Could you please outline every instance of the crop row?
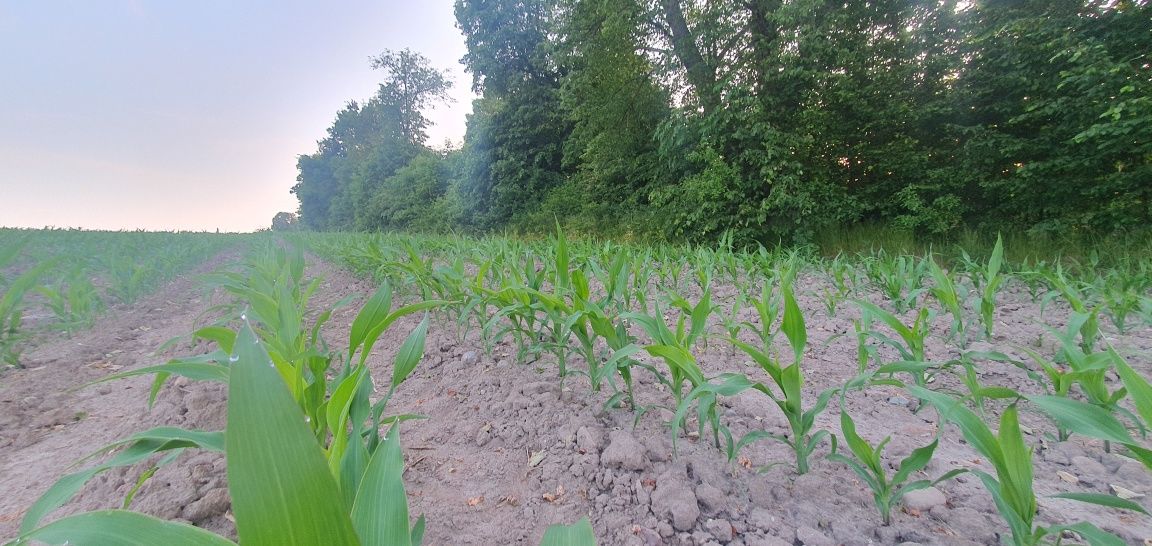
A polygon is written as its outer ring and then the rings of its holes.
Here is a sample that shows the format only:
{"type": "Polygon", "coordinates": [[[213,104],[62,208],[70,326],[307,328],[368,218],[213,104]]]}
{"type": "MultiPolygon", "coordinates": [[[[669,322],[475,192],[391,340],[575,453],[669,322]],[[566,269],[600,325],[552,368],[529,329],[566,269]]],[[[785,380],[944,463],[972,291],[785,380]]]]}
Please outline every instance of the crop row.
{"type": "MultiPolygon", "coordinates": [[[[425,301],[393,308],[393,291],[386,282],[369,298],[355,318],[346,344],[331,349],[320,333],[335,307],[314,310],[309,302],[320,280],[305,278],[303,251],[265,244],[238,267],[208,275],[207,283],[234,296],[218,322],[195,331],[192,337],[215,344],[217,350],[111,376],[101,381],[155,374],[150,404],[171,374],[228,385],[227,423],[224,431],[204,431],[167,427],[153,428],[99,449],[93,456],[107,456],[104,462],[62,477],[29,508],[21,522],[20,535],[10,544],[176,544],[216,546],[237,544],[232,540],[186,524],[166,521],[129,510],[134,495],[159,465],[170,463],[187,448],[224,452],[227,463],[227,479],[238,539],[244,544],[348,545],[404,546],[421,544],[425,526],[423,515],[411,523],[402,477],[405,466],[400,441],[400,424],[420,416],[388,413],[387,404],[423,357],[428,317],[412,331],[395,355],[387,393],[377,398],[367,359],[379,337],[398,319],[449,303],[441,301],[425,301]],[[42,520],[73,497],[90,480],[109,469],[140,464],[148,466],[120,509],[81,513],[44,524],[42,520]]],[[[571,526],[554,526],[546,531],[542,544],[549,546],[593,544],[590,524],[585,520],[571,526]]]]}
{"type": "Polygon", "coordinates": [[[22,342],[35,330],[68,333],[91,327],[102,313],[112,304],[131,304],[164,282],[177,276],[238,241],[237,237],[191,233],[97,232],[70,230],[32,230],[0,229],[0,366],[18,366],[22,342]]]}
{"type": "MultiPolygon", "coordinates": [[[[218,323],[194,334],[217,345],[218,351],[120,375],[157,374],[156,389],[172,374],[229,384],[228,429],[212,433],[157,428],[110,447],[123,449],[106,463],[64,478],[24,517],[22,539],[75,536],[94,523],[78,515],[39,527],[41,519],[101,470],[192,447],[225,451],[239,539],[254,543],[333,543],[317,531],[339,529],[346,544],[418,544],[424,520],[410,526],[402,481],[399,426],[415,416],[387,414],[387,402],[421,360],[429,318],[422,321],[396,353],[387,395],[370,401],[371,377],[365,360],[377,338],[402,316],[429,312],[464,336],[476,329],[489,352],[500,342],[512,341],[521,362],[554,363],[558,382],[582,375],[608,411],[634,411],[636,419],[659,406],[672,411],[669,427],[674,440],[690,434],[706,438],[732,461],[753,441],[779,441],[791,448],[795,473],[807,473],[812,456],[822,454],[851,468],[872,490],[879,517],[885,525],[903,495],[970,471],[984,484],[1017,545],[1038,544],[1073,531],[1092,544],[1121,544],[1122,540],[1087,522],[1045,527],[1037,524],[1032,455],[1019,421],[1021,411],[1036,411],[1051,421],[1060,439],[1077,434],[1104,440],[1108,447],[1152,467],[1145,437],[1152,415],[1152,387],[1101,334],[1100,317],[1109,317],[1115,329],[1150,325],[1148,285],[1141,264],[1092,277],[1091,269],[1069,270],[1062,264],[1006,265],[999,243],[989,258],[942,266],[932,257],[875,255],[821,260],[795,251],[692,249],[570,242],[560,232],[547,241],[352,235],[299,235],[298,242],[382,283],[354,319],[347,345],[330,348],[320,333],[332,309],[305,313],[317,282],[304,279],[302,251],[271,247],[248,261],[241,271],[214,275],[212,282],[236,296],[234,308],[218,323]],[[843,401],[850,393],[879,386],[898,387],[935,409],[990,465],[990,471],[954,469],[932,479],[919,477],[932,458],[941,436],[898,461],[885,460],[885,440],[874,446],[861,437],[843,401]],[[817,393],[806,392],[804,381],[810,331],[796,298],[813,272],[828,279],[821,297],[829,317],[847,306],[856,308],[857,369],[850,380],[817,393]],[[973,340],[995,336],[998,297],[1013,284],[1047,309],[1060,306],[1067,317],[1062,328],[1049,327],[1060,348],[1052,356],[1030,348],[1028,363],[997,352],[968,350],[973,340]],[[757,429],[737,437],[717,412],[721,399],[748,392],[766,396],[788,422],[787,435],[757,429]],[[710,344],[745,354],[764,374],[708,373],[697,358],[710,344]],[[981,382],[983,362],[1009,363],[1025,370],[1041,386],[1039,394],[981,382]],[[643,408],[632,391],[636,374],[651,373],[671,396],[667,402],[643,408]],[[946,338],[960,356],[943,361],[930,359],[925,347],[939,318],[948,322],[946,338]],[[817,428],[817,417],[839,400],[840,431],[817,428]],[[405,304],[394,305],[392,286],[409,287],[405,304]],[[1113,280],[1125,280],[1124,298],[1115,298],[1113,280]],[[879,306],[864,297],[877,291],[885,297],[879,306]],[[268,499],[284,509],[271,514],[268,499]]],[[[1146,513],[1133,499],[1086,492],[1062,494],[1065,498],[1146,513]]],[[[117,510],[109,518],[134,518],[137,527],[191,535],[200,531],[117,510]]],[[[576,527],[550,529],[546,542],[567,533],[587,535],[590,529],[584,521],[576,527]]]]}
{"type": "MultiPolygon", "coordinates": [[[[794,251],[735,252],[727,248],[682,249],[568,242],[559,230],[553,239],[533,243],[499,238],[487,239],[320,235],[304,236],[315,249],[359,272],[415,289],[415,300],[452,302],[437,309],[444,320],[456,323],[463,334],[475,326],[489,351],[500,341],[512,339],[521,361],[554,361],[559,382],[576,373],[587,377],[593,394],[609,388],[605,409],[628,408],[640,416],[654,407],[640,407],[632,393],[635,373],[651,373],[667,388],[674,417],[669,424],[674,441],[692,427],[734,461],[748,444],[766,439],[785,443],[794,454],[795,473],[807,473],[810,457],[826,444],[833,459],[851,467],[872,490],[883,524],[902,495],[964,472],[975,473],[988,490],[1016,545],[1037,544],[1073,531],[1091,543],[1116,544],[1123,541],[1087,522],[1045,528],[1037,524],[1031,447],[1026,444],[1019,423],[1020,410],[1036,411],[1051,420],[1059,440],[1077,434],[1104,440],[1106,446],[1152,467],[1152,453],[1144,445],[1152,413],[1152,387],[1101,334],[1101,317],[1107,317],[1116,331],[1152,325],[1149,266],[1145,261],[1103,272],[1087,267],[1068,269],[1063,262],[1005,265],[1000,242],[983,261],[966,255],[946,269],[932,256],[873,255],[819,259],[794,251]],[[885,441],[874,447],[860,437],[843,402],[848,393],[878,386],[897,386],[937,410],[992,467],[992,472],[957,468],[932,480],[912,478],[930,462],[939,438],[894,464],[895,474],[888,475],[882,454],[885,441]],[[857,369],[853,379],[808,398],[804,391],[804,363],[809,331],[796,299],[798,279],[814,271],[829,281],[820,296],[830,317],[845,305],[856,307],[857,369]],[[1030,361],[1018,361],[1001,352],[968,350],[973,340],[994,339],[998,303],[1007,285],[1026,292],[1044,313],[1058,306],[1067,317],[1062,328],[1045,326],[1059,347],[1053,356],[1021,344],[1030,361]],[[755,430],[736,438],[717,413],[719,399],[751,391],[765,395],[789,423],[787,435],[755,430]],[[765,374],[759,378],[740,373],[707,374],[696,358],[708,344],[725,344],[750,358],[765,374]],[[983,383],[982,362],[1008,363],[1023,369],[1040,387],[1039,394],[983,383]],[[960,356],[943,361],[930,359],[925,346],[939,318],[948,320],[946,339],[960,356]],[[841,434],[815,427],[816,419],[837,398],[841,406],[841,434]],[[735,287],[725,306],[715,303],[714,290],[722,286],[735,287]],[[880,306],[864,297],[870,292],[882,295],[880,306]],[[753,309],[753,320],[741,320],[741,309],[753,309]]],[[[1146,513],[1141,505],[1117,495],[1066,493],[1065,498],[1146,513]]]]}

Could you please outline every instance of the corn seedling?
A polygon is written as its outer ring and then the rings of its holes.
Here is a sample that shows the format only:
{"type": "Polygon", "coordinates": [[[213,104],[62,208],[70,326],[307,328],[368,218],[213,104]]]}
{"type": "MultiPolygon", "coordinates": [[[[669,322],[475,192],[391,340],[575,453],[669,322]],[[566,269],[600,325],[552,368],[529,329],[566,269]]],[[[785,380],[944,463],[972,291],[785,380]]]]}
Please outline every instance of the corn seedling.
{"type": "Polygon", "coordinates": [[[0,296],[0,362],[7,366],[19,367],[20,348],[19,344],[24,340],[23,323],[23,301],[25,296],[36,287],[42,275],[54,265],[54,261],[46,261],[20,274],[8,282],[4,291],[0,296]]]}
{"type": "Polygon", "coordinates": [[[716,396],[734,396],[751,388],[769,397],[780,409],[788,421],[791,434],[780,435],[761,430],[752,431],[735,442],[727,429],[713,421],[714,435],[724,434],[727,441],[727,452],[730,460],[734,460],[742,448],[752,442],[767,438],[778,440],[789,446],[794,451],[796,472],[803,475],[809,471],[809,458],[820,442],[830,434],[825,430],[814,431],[815,419],[826,407],[831,397],[838,389],[828,389],[819,394],[815,403],[810,408],[804,409],[802,397],[803,379],[801,363],[807,343],[807,331],[803,316],[793,294],[791,276],[786,274],[781,288],[784,310],[781,328],[793,351],[791,364],[784,365],[770,346],[757,347],[735,339],[729,340],[756,361],[771,379],[774,389],[763,383],[752,381],[742,374],[724,374],[709,382],[698,385],[685,400],[679,403],[673,429],[681,422],[692,402],[699,399],[701,404],[714,402],[716,396]]]}
{"type": "Polygon", "coordinates": [[[1151,272],[1141,271],[1136,274],[1116,270],[1112,270],[1107,275],[1099,277],[1096,284],[1096,290],[1102,297],[1103,303],[1102,310],[1109,318],[1116,330],[1122,334],[1126,333],[1130,322],[1129,316],[1140,309],[1142,298],[1152,281],[1147,278],[1151,272]]]}
{"type": "Polygon", "coordinates": [[[850,458],[834,451],[827,458],[848,465],[872,491],[874,502],[880,514],[883,525],[891,525],[891,510],[902,498],[906,493],[930,487],[964,473],[964,469],[954,469],[933,480],[923,479],[909,481],[914,474],[924,469],[931,460],[939,440],[935,437],[930,444],[915,449],[895,466],[896,473],[890,476],[886,465],[882,459],[883,450],[891,439],[891,436],[886,437],[874,447],[857,434],[855,423],[841,402],[841,431],[843,435],[843,441],[855,458],[850,458]]]}
{"type": "Polygon", "coordinates": [[[908,326],[893,314],[867,301],[858,300],[857,304],[862,308],[864,325],[872,325],[872,319],[877,319],[898,335],[898,339],[874,330],[866,331],[865,335],[896,350],[901,357],[901,361],[889,365],[887,369],[893,371],[898,369],[913,373],[915,384],[923,386],[933,379],[927,372],[932,367],[926,356],[925,342],[929,335],[932,321],[935,315],[934,311],[926,307],[920,308],[913,322],[908,326]]]}
{"type": "Polygon", "coordinates": [[[978,290],[980,297],[980,313],[984,329],[985,337],[991,339],[994,327],[996,304],[996,298],[1004,277],[1001,273],[1003,262],[1003,243],[1002,238],[999,234],[991,255],[986,265],[981,272],[983,277],[978,290]]]}
{"type": "MultiPolygon", "coordinates": [[[[1033,450],[1025,444],[1019,423],[1017,404],[1013,403],[1003,411],[997,435],[974,413],[957,400],[946,395],[918,387],[910,387],[912,394],[929,403],[937,409],[942,420],[954,423],[970,445],[992,465],[995,475],[973,469],[993,499],[999,513],[1008,525],[1013,546],[1031,546],[1042,544],[1047,536],[1058,536],[1065,531],[1076,532],[1092,544],[1109,545],[1124,543],[1121,539],[1087,522],[1047,527],[1036,525],[1037,500],[1033,488],[1033,450]]],[[[1086,493],[1066,493],[1052,496],[1147,513],[1141,506],[1133,502],[1109,495],[1086,493]]],[[[1061,404],[1046,408],[1068,419],[1090,422],[1093,416],[1061,404]]],[[[1095,421],[1086,426],[1099,426],[1095,421]]],[[[1056,399],[1066,402],[1075,402],[1067,399],[1056,399]]],[[[1034,402],[1045,397],[1035,397],[1034,402]]]]}
{"type": "Polygon", "coordinates": [[[925,291],[921,286],[925,271],[920,261],[910,256],[890,256],[881,250],[866,261],[866,271],[874,286],[883,293],[892,304],[897,313],[902,313],[914,307],[919,297],[925,291]]]}
{"type": "Polygon", "coordinates": [[[954,341],[958,336],[961,347],[967,346],[967,334],[965,330],[964,303],[967,299],[967,295],[963,285],[957,282],[936,263],[932,256],[927,256],[925,260],[934,285],[930,288],[931,294],[952,317],[952,322],[948,339],[954,341]]]}
{"type": "Polygon", "coordinates": [[[96,316],[104,306],[94,285],[81,268],[75,268],[64,277],[51,285],[37,286],[36,291],[44,297],[46,304],[56,317],[54,327],[70,332],[91,326],[96,316]]]}
{"type": "Polygon", "coordinates": [[[1062,296],[1071,308],[1073,312],[1084,316],[1085,318],[1079,325],[1080,345],[1082,352],[1089,353],[1094,351],[1099,335],[1099,304],[1091,304],[1081,291],[1075,286],[1075,282],[1069,280],[1064,274],[1062,268],[1058,266],[1048,277],[1049,284],[1054,288],[1054,292],[1045,298],[1042,308],[1055,297],[1062,296]]]}

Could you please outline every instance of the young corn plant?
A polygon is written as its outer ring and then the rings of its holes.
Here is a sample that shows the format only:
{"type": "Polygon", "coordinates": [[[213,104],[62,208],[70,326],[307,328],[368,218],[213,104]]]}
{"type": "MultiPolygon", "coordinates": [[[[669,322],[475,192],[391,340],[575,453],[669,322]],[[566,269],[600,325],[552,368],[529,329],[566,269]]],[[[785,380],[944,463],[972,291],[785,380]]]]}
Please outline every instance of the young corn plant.
{"type": "Polygon", "coordinates": [[[689,391],[706,381],[692,352],[697,342],[705,333],[706,320],[711,308],[710,302],[702,299],[696,307],[699,312],[694,312],[687,317],[681,313],[674,331],[665,322],[659,305],[656,306],[656,316],[633,313],[625,313],[621,318],[640,326],[651,339],[652,343],[643,347],[647,353],[664,361],[670,373],[666,376],[658,376],[659,380],[669,387],[677,406],[683,400],[686,382],[689,391]]]}
{"type": "Polygon", "coordinates": [[[920,261],[910,256],[890,256],[881,250],[865,262],[867,274],[875,287],[881,291],[892,304],[897,313],[903,313],[915,306],[920,296],[924,291],[921,281],[925,273],[920,261]]]}
{"type": "MultiPolygon", "coordinates": [[[[385,442],[357,467],[359,475],[351,491],[341,491],[340,477],[331,474],[322,444],[318,443],[302,410],[276,370],[253,329],[246,323],[235,337],[228,368],[229,390],[227,428],[223,433],[207,433],[168,428],[150,431],[126,441],[127,448],[114,459],[119,465],[153,453],[196,447],[225,451],[229,486],[239,539],[246,544],[419,544],[423,532],[423,518],[411,527],[401,477],[404,463],[400,448],[398,421],[394,422],[385,442]]],[[[27,513],[15,545],[35,541],[51,544],[154,544],[158,543],[224,545],[234,542],[191,526],[124,510],[110,510],[70,516],[40,527],[41,519],[73,495],[93,474],[89,471],[67,476],[51,488],[27,513]]]]}
{"type": "Polygon", "coordinates": [[[964,286],[956,281],[951,275],[945,272],[936,262],[931,255],[924,259],[928,266],[928,270],[933,281],[933,285],[930,289],[931,294],[952,317],[948,340],[952,341],[958,338],[961,347],[967,347],[967,333],[965,329],[964,303],[967,299],[967,292],[964,286]]]}
{"type": "Polygon", "coordinates": [[[996,305],[996,298],[1004,278],[1001,272],[1003,261],[1003,244],[1002,237],[998,234],[996,243],[989,259],[982,271],[981,287],[978,291],[980,296],[980,314],[984,329],[985,338],[990,339],[993,335],[996,305]]]}
{"type": "Polygon", "coordinates": [[[807,331],[803,316],[793,294],[791,275],[785,275],[781,288],[784,311],[780,329],[788,340],[792,353],[791,363],[783,364],[770,345],[757,347],[735,339],[729,340],[750,357],[764,370],[772,381],[771,385],[753,381],[743,374],[722,374],[709,382],[698,385],[678,406],[674,424],[674,429],[682,422],[691,404],[697,400],[714,405],[716,396],[734,396],[748,390],[755,390],[769,397],[783,413],[789,424],[790,434],[781,435],[755,429],[736,441],[727,428],[720,425],[718,420],[712,422],[714,436],[724,435],[727,441],[726,448],[729,460],[734,460],[744,446],[761,439],[773,439],[788,445],[795,455],[795,469],[798,474],[808,473],[810,456],[830,432],[823,430],[815,431],[815,419],[825,408],[838,389],[832,388],[821,392],[812,406],[805,409],[802,396],[803,380],[801,364],[807,341],[807,331]]]}
{"type": "Polygon", "coordinates": [[[48,260],[18,275],[7,283],[3,292],[0,296],[0,361],[6,367],[20,367],[20,345],[25,338],[26,334],[23,329],[23,305],[25,296],[36,288],[41,278],[50,268],[54,266],[55,260],[48,260]]]}
{"type": "MultiPolygon", "coordinates": [[[[1033,449],[1026,445],[1019,423],[1017,403],[1010,404],[1002,413],[998,433],[994,433],[987,424],[958,400],[943,394],[919,387],[912,386],[909,392],[935,407],[943,421],[951,422],[957,426],[968,443],[993,466],[994,475],[975,469],[971,470],[980,480],[993,499],[998,511],[1009,527],[1011,544],[1015,546],[1034,546],[1045,543],[1048,537],[1059,538],[1064,531],[1076,532],[1093,545],[1124,545],[1121,539],[1087,522],[1047,527],[1036,525],[1037,502],[1033,486],[1033,449]]],[[[1045,411],[1052,412],[1062,420],[1069,420],[1082,430],[1092,429],[1098,434],[1114,434],[1107,431],[1119,425],[1098,409],[1090,407],[1077,407],[1075,401],[1048,397],[1029,397],[1032,402],[1042,404],[1045,411]]],[[[1089,493],[1066,493],[1052,496],[1106,506],[1132,510],[1147,514],[1141,506],[1131,501],[1109,495],[1089,493]]]]}
{"type": "Polygon", "coordinates": [[[55,317],[54,327],[69,333],[81,329],[91,326],[97,314],[105,308],[97,290],[82,268],[78,267],[72,269],[68,274],[53,284],[36,287],[36,291],[44,297],[47,306],[52,310],[55,317]]]}
{"type": "Polygon", "coordinates": [[[1152,282],[1147,276],[1152,272],[1140,271],[1135,274],[1126,271],[1112,270],[1106,275],[1099,277],[1096,283],[1095,290],[1100,294],[1103,301],[1102,310],[1109,318],[1118,333],[1125,334],[1128,330],[1131,315],[1139,310],[1142,298],[1152,282]]]}
{"type": "Polygon", "coordinates": [[[930,487],[964,473],[965,469],[954,469],[933,480],[922,479],[909,481],[914,474],[924,469],[931,460],[940,439],[934,438],[930,444],[915,449],[895,466],[896,472],[889,477],[888,467],[882,459],[883,451],[892,436],[885,437],[875,447],[857,434],[855,423],[841,401],[841,431],[843,435],[843,443],[848,447],[854,458],[839,453],[834,450],[827,458],[846,465],[856,473],[872,492],[875,505],[880,514],[883,525],[891,525],[891,510],[908,493],[930,487]]]}
{"type": "MultiPolygon", "coordinates": [[[[884,367],[888,372],[905,371],[912,374],[915,384],[922,386],[933,380],[933,374],[929,372],[936,366],[927,359],[925,343],[930,333],[931,324],[935,316],[935,312],[927,307],[920,308],[913,322],[908,326],[893,314],[870,302],[858,300],[857,304],[862,308],[862,324],[870,327],[873,319],[877,319],[898,335],[898,339],[877,331],[869,329],[863,334],[896,350],[901,357],[900,361],[888,364],[884,367]]],[[[860,363],[864,365],[864,356],[861,352],[860,363]]]]}
{"type": "Polygon", "coordinates": [[[1068,279],[1064,274],[1062,268],[1058,267],[1048,275],[1048,281],[1055,291],[1046,298],[1041,308],[1056,297],[1061,295],[1075,313],[1084,316],[1085,320],[1079,324],[1080,346],[1084,353],[1092,353],[1095,349],[1100,333],[1098,316],[1100,305],[1090,303],[1081,290],[1076,287],[1076,283],[1068,279]]]}

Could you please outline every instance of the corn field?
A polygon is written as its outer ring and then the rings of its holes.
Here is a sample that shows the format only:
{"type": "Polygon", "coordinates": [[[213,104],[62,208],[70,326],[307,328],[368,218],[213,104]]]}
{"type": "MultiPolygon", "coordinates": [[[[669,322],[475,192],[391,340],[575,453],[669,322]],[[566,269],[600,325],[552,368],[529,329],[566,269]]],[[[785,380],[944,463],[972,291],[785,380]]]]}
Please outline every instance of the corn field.
{"type": "MultiPolygon", "coordinates": [[[[190,334],[197,352],[102,377],[100,385],[138,376],[153,377],[149,405],[174,378],[219,383],[227,388],[227,426],[213,431],[166,427],[148,429],[95,451],[97,459],[53,484],[23,514],[13,543],[86,544],[420,544],[439,522],[412,513],[407,474],[417,465],[402,440],[438,415],[416,413],[404,392],[411,382],[446,373],[437,344],[449,339],[480,352],[462,360],[462,373],[485,374],[502,363],[557,392],[555,403],[528,412],[564,413],[566,400],[581,400],[600,421],[617,424],[606,447],[577,438],[571,442],[631,481],[618,511],[651,496],[641,511],[664,525],[614,529],[600,508],[541,530],[543,544],[754,543],[734,511],[712,510],[699,484],[689,510],[661,505],[663,475],[645,486],[655,451],[637,454],[628,431],[657,426],[672,449],[667,467],[705,454],[745,489],[811,482],[839,471],[841,486],[871,501],[868,542],[920,542],[899,533],[900,522],[929,517],[919,505],[928,492],[965,490],[995,510],[994,539],[1004,544],[1123,544],[1151,537],[1152,522],[1142,502],[1152,462],[1147,434],[1152,418],[1152,387],[1148,383],[1152,332],[1152,259],[1124,258],[1105,264],[1070,260],[1014,262],[999,241],[987,256],[887,253],[823,256],[805,249],[661,246],[569,239],[561,230],[539,240],[406,235],[312,234],[146,245],[134,234],[109,235],[109,242],[84,243],[131,250],[98,252],[58,234],[0,233],[1,324],[14,365],[19,348],[54,328],[25,328],[20,312],[30,305],[53,310],[56,331],[99,326],[101,302],[127,302],[232,244],[244,256],[200,277],[205,289],[226,295],[209,320],[190,334]],[[188,449],[223,453],[235,535],[226,536],[130,510],[134,487],[121,508],[50,517],[100,474],[158,459],[166,465],[188,449]],[[1139,474],[1123,485],[1043,475],[1053,453],[1072,443],[1139,474]],[[323,279],[308,275],[309,263],[321,260],[345,268],[374,287],[369,293],[317,305],[323,279]],[[58,238],[51,250],[33,250],[38,236],[58,238]],[[120,256],[77,261],[75,255],[120,256]]],[[[830,523],[792,529],[784,543],[848,542],[830,523]]],[[[555,451],[545,446],[526,449],[526,472],[546,475],[555,451]]],[[[549,506],[565,494],[559,490],[542,495],[549,506]]],[[[949,544],[955,534],[921,539],[949,544]]],[[[599,485],[610,498],[622,489],[599,485]]]]}

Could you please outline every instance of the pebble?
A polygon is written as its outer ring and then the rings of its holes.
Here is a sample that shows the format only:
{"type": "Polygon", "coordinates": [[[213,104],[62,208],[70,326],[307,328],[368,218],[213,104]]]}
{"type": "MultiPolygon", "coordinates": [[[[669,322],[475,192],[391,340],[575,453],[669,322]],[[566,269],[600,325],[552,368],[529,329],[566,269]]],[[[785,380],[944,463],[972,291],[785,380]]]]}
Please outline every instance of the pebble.
{"type": "Polygon", "coordinates": [[[947,497],[940,490],[935,487],[929,487],[924,489],[908,492],[902,499],[903,504],[906,508],[922,512],[926,512],[937,506],[946,505],[947,501],[947,497]]]}
{"type": "Polygon", "coordinates": [[[471,366],[479,363],[479,354],[475,351],[468,351],[463,354],[462,359],[462,363],[466,366],[471,366]]]}
{"type": "Polygon", "coordinates": [[[1110,484],[1111,491],[1119,498],[1127,500],[1132,500],[1142,498],[1146,495],[1138,493],[1119,485],[1114,484],[1110,484]]]}
{"type": "Polygon", "coordinates": [[[1079,478],[1072,474],[1065,471],[1057,471],[1056,474],[1060,479],[1068,483],[1074,484],[1079,482],[1079,478]]]}
{"type": "Polygon", "coordinates": [[[895,406],[907,406],[911,403],[908,399],[902,396],[892,396],[887,399],[888,403],[895,406]]]}

